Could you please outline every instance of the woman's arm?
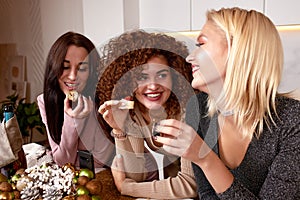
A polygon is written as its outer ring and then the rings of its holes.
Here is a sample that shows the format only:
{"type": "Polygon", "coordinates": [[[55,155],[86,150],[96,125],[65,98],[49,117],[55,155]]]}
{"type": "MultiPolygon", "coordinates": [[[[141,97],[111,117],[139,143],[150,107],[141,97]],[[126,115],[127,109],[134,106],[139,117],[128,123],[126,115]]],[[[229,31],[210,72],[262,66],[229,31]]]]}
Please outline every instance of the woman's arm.
{"type": "Polygon", "coordinates": [[[90,114],[83,125],[78,124],[78,126],[82,128],[79,130],[78,128],[80,142],[78,148],[81,149],[86,149],[90,151],[93,155],[94,159],[95,168],[100,168],[106,166],[110,166],[114,155],[115,146],[111,141],[104,133],[101,127],[100,126],[96,116],[95,113],[90,113],[90,114]]]}
{"type": "MultiPolygon", "coordinates": [[[[254,199],[252,200],[261,199],[299,199],[300,195],[299,193],[300,179],[300,139],[300,125],[295,126],[286,127],[280,130],[282,135],[279,140],[279,147],[278,152],[272,163],[269,168],[268,173],[260,190],[258,195],[255,195],[236,179],[234,181],[230,188],[223,193],[217,195],[222,199],[237,199],[236,196],[243,197],[247,199],[254,199]]],[[[274,132],[271,134],[279,134],[274,132]]]]}
{"type": "Polygon", "coordinates": [[[182,157],[194,163],[200,167],[204,173],[206,177],[214,189],[218,193],[223,192],[230,187],[233,181],[233,176],[231,173],[220,159],[202,139],[192,127],[184,123],[177,120],[170,119],[161,121],[159,126],[157,126],[157,131],[171,136],[173,137],[165,137],[157,136],[155,139],[165,145],[162,147],[168,152],[182,157]]]}
{"type": "Polygon", "coordinates": [[[37,99],[38,100],[38,104],[43,122],[46,126],[47,134],[52,153],[53,159],[57,164],[62,165],[69,162],[71,163],[76,164],[77,157],[78,141],[78,134],[76,130],[76,124],[74,123],[74,119],[70,117],[66,114],[64,114],[64,123],[62,129],[61,141],[60,144],[55,143],[52,139],[49,132],[48,127],[45,109],[44,104],[44,99],[43,95],[39,95],[37,99]]]}
{"type": "Polygon", "coordinates": [[[144,150],[144,140],[145,139],[136,137],[129,135],[128,134],[125,138],[121,139],[119,139],[115,138],[116,150],[117,154],[121,154],[124,159],[124,165],[126,177],[134,180],[138,182],[143,181],[146,179],[147,175],[147,171],[145,167],[145,163],[144,150]]]}
{"type": "Polygon", "coordinates": [[[188,127],[178,121],[177,122],[170,120],[159,123],[169,127],[162,132],[173,136],[174,138],[157,137],[157,141],[163,143],[166,150],[189,160],[197,165],[201,168],[209,182],[221,199],[239,199],[242,197],[245,199],[272,199],[275,197],[289,199],[293,199],[299,196],[298,192],[300,176],[299,173],[300,169],[299,156],[299,137],[300,129],[299,125],[286,128],[289,130],[279,130],[283,133],[274,132],[271,134],[284,134],[279,140],[279,151],[273,159],[272,164],[269,168],[268,174],[258,195],[253,193],[244,185],[239,182],[227,168],[222,161],[205,143],[201,138],[188,127]],[[177,130],[180,126],[184,130],[184,134],[177,130]],[[177,126],[176,130],[172,129],[177,126]]]}
{"type": "Polygon", "coordinates": [[[121,192],[123,195],[127,195],[135,197],[151,198],[158,199],[163,199],[186,198],[192,198],[197,196],[196,184],[193,171],[190,162],[184,159],[181,159],[181,170],[176,177],[170,177],[166,179],[148,182],[142,182],[138,183],[131,179],[126,179],[123,183],[121,188],[121,192]]]}

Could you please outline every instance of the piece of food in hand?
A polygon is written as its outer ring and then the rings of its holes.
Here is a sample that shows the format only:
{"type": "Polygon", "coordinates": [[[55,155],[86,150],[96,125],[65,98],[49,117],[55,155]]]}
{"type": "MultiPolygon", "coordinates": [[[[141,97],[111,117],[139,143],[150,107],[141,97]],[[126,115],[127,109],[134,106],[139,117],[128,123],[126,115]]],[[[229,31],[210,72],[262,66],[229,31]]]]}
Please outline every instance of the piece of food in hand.
{"type": "Polygon", "coordinates": [[[127,99],[122,99],[118,102],[120,103],[119,109],[133,109],[134,107],[134,101],[126,100],[127,99]]]}
{"type": "Polygon", "coordinates": [[[78,93],[76,90],[71,90],[73,91],[69,91],[68,95],[68,99],[72,101],[72,102],[76,102],[78,98],[79,94],[78,93]]]}
{"type": "MultiPolygon", "coordinates": [[[[111,100],[110,103],[111,106],[118,106],[119,109],[133,109],[134,107],[134,101],[129,100],[125,99],[120,99],[122,100],[111,100]]],[[[99,106],[98,112],[101,113],[100,107],[99,106]]]]}

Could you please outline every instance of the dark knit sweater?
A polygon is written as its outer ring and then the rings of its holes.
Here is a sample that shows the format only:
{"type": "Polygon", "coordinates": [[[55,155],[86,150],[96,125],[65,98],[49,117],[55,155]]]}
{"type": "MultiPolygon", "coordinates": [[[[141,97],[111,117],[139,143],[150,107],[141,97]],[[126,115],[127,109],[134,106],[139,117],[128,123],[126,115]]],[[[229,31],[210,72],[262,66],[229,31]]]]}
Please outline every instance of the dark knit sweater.
{"type": "MultiPolygon", "coordinates": [[[[247,200],[254,199],[283,199],[287,200],[292,199],[300,199],[300,155],[300,102],[296,100],[283,97],[276,98],[276,107],[279,120],[273,112],[272,115],[275,121],[276,125],[271,124],[270,129],[265,123],[262,135],[257,139],[255,136],[250,143],[245,156],[241,164],[236,168],[231,171],[234,177],[234,182],[226,191],[220,194],[216,194],[212,187],[208,182],[200,167],[194,164],[193,167],[198,187],[199,199],[203,199],[207,200],[216,199],[240,200],[243,199],[247,200]]],[[[216,153],[218,148],[216,135],[218,130],[217,125],[217,117],[210,118],[206,116],[207,112],[207,95],[201,92],[197,97],[192,100],[187,109],[187,122],[196,129],[198,133],[210,146],[216,153]],[[206,137],[208,134],[213,136],[206,137]]]]}

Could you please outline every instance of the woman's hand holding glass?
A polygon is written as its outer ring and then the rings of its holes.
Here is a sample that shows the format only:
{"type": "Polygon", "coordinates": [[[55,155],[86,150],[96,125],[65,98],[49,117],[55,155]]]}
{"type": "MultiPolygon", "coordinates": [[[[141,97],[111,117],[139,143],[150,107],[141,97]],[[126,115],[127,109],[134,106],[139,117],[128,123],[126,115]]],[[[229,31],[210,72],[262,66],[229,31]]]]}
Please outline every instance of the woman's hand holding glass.
{"type": "Polygon", "coordinates": [[[156,131],[161,133],[165,136],[156,136],[155,139],[158,142],[163,144],[163,148],[168,152],[175,155],[180,156],[195,163],[199,163],[199,161],[202,161],[205,157],[211,150],[197,133],[192,127],[180,121],[173,119],[161,120],[157,126],[156,124],[156,131]]]}
{"type": "Polygon", "coordinates": [[[84,118],[88,116],[92,111],[94,106],[93,107],[93,102],[90,96],[89,98],[88,98],[82,95],[79,95],[77,102],[77,104],[72,106],[72,104],[68,98],[67,95],[64,101],[64,110],[70,117],[75,118],[84,118]]]}

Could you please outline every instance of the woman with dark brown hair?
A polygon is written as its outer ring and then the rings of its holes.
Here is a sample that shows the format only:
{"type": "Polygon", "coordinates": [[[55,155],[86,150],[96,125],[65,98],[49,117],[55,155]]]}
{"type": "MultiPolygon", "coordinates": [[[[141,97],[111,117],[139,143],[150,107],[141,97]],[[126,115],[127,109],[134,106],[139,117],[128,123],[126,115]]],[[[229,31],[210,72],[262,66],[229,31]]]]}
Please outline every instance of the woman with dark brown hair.
{"type": "Polygon", "coordinates": [[[95,112],[94,102],[93,102],[96,85],[98,78],[98,69],[99,55],[96,50],[94,44],[87,38],[80,34],[72,32],[67,32],[58,38],[54,43],[50,49],[46,63],[46,67],[44,83],[44,92],[37,98],[39,107],[43,121],[47,128],[47,133],[53,159],[57,164],[62,165],[69,163],[79,166],[77,150],[88,150],[94,155],[94,165],[96,169],[110,164],[110,160],[114,147],[112,143],[104,134],[98,123],[95,112]],[[74,102],[70,101],[68,97],[71,91],[78,94],[78,99],[74,102]]]}
{"type": "Polygon", "coordinates": [[[163,199],[196,197],[195,181],[190,162],[182,159],[180,165],[175,174],[174,173],[162,180],[157,181],[155,176],[157,169],[156,163],[151,153],[149,153],[145,146],[145,142],[150,149],[156,152],[166,155],[165,170],[166,173],[178,158],[170,155],[162,150],[161,145],[153,140],[153,128],[157,122],[163,119],[175,119],[184,121],[185,111],[185,107],[190,97],[194,94],[194,90],[190,87],[191,75],[191,66],[184,60],[188,53],[188,49],[183,43],[168,35],[156,33],[151,33],[141,30],[137,30],[124,33],[118,37],[111,39],[101,50],[102,55],[100,64],[104,70],[101,74],[97,87],[96,96],[96,103],[100,105],[99,110],[100,114],[99,118],[100,122],[105,130],[113,135],[115,139],[116,149],[118,156],[122,156],[124,163],[124,169],[118,167],[113,164],[112,169],[115,183],[118,189],[122,194],[137,197],[146,197],[163,199]],[[132,107],[127,107],[130,102],[132,107]]]}

